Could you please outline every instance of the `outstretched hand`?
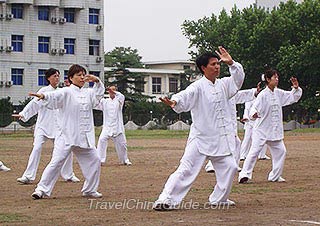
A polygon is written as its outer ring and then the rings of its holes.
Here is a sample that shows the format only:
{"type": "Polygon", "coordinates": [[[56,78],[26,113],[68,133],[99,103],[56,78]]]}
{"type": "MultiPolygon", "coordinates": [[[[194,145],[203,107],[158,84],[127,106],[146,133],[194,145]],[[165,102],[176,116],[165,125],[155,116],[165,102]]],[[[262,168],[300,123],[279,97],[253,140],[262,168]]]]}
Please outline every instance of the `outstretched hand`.
{"type": "Polygon", "coordinates": [[[172,100],[174,101],[170,100],[168,97],[160,98],[162,97],[158,98],[165,104],[171,107],[172,108],[174,108],[176,104],[176,101],[172,100]]]}
{"type": "Polygon", "coordinates": [[[34,93],[30,92],[29,95],[29,96],[33,96],[38,98],[40,101],[40,99],[44,99],[45,98],[44,94],[39,93],[38,95],[38,93],[34,93]]]}
{"type": "Polygon", "coordinates": [[[292,84],[292,85],[296,90],[299,86],[299,83],[296,77],[291,77],[290,80],[292,84]]]}
{"type": "Polygon", "coordinates": [[[21,118],[22,120],[22,116],[18,114],[12,114],[12,117],[17,118],[20,120],[21,118]]]}
{"type": "Polygon", "coordinates": [[[220,61],[221,61],[229,65],[232,65],[233,61],[232,57],[230,55],[227,51],[226,49],[221,46],[218,47],[219,51],[215,51],[218,56],[220,57],[220,61]]]}

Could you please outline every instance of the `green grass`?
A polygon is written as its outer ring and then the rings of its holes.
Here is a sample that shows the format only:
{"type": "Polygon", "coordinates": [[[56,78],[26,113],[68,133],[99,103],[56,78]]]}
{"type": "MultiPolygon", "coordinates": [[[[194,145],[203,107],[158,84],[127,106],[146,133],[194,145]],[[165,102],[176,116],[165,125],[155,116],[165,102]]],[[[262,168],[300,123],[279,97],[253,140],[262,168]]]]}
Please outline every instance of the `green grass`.
{"type": "Polygon", "coordinates": [[[26,218],[25,216],[20,215],[12,213],[0,213],[0,223],[5,223],[20,222],[24,222],[26,218]]]}
{"type": "Polygon", "coordinates": [[[320,128],[306,128],[304,129],[297,129],[290,131],[286,132],[289,133],[320,133],[320,128]]]}
{"type": "Polygon", "coordinates": [[[161,139],[180,138],[187,138],[189,133],[189,131],[187,130],[180,131],[168,130],[129,130],[127,131],[126,132],[126,137],[129,139],[140,139],[138,138],[145,139],[161,139]]]}

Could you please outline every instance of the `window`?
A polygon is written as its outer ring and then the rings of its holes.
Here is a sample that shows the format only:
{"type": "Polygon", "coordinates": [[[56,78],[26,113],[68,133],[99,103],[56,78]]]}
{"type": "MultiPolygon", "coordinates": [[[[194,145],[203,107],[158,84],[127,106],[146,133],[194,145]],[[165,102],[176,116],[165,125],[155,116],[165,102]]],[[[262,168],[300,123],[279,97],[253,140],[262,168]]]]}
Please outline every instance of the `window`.
{"type": "Polygon", "coordinates": [[[99,51],[100,41],[98,40],[89,40],[89,55],[99,56],[99,51]]]}
{"type": "Polygon", "coordinates": [[[64,40],[64,49],[66,49],[66,54],[75,54],[75,39],[67,38],[66,38],[64,40]]]}
{"type": "Polygon", "coordinates": [[[161,92],[161,78],[159,77],[153,77],[152,80],[152,93],[155,94],[160,94],[161,92]]]}
{"type": "Polygon", "coordinates": [[[38,39],[38,52],[41,53],[49,53],[49,45],[50,39],[49,37],[45,37],[39,36],[38,39]]]}
{"type": "Polygon", "coordinates": [[[50,10],[49,7],[38,7],[38,20],[42,20],[49,21],[49,14],[50,10]]]}
{"type": "Polygon", "coordinates": [[[190,70],[192,68],[188,65],[183,65],[183,69],[186,70],[190,70]]]}
{"type": "Polygon", "coordinates": [[[169,92],[173,92],[174,93],[178,92],[178,80],[175,78],[169,78],[169,92]]]}
{"type": "Polygon", "coordinates": [[[21,4],[12,4],[11,8],[11,12],[14,16],[13,17],[17,19],[23,19],[23,5],[21,4]]]}
{"type": "Polygon", "coordinates": [[[68,79],[68,70],[64,70],[64,80],[68,79]]]}
{"type": "Polygon", "coordinates": [[[23,52],[23,35],[12,35],[11,38],[11,46],[13,46],[13,51],[18,52],[23,52]]]}
{"type": "Polygon", "coordinates": [[[48,84],[48,83],[45,78],[45,74],[46,70],[44,69],[39,69],[38,72],[38,85],[41,86],[47,86],[48,84]]]}
{"type": "Polygon", "coordinates": [[[66,22],[73,23],[75,22],[75,9],[73,8],[65,8],[64,11],[64,18],[66,18],[66,22]]]}
{"type": "Polygon", "coordinates": [[[89,9],[89,24],[99,24],[99,9],[91,9],[93,8],[89,9]]]}
{"type": "Polygon", "coordinates": [[[13,85],[23,85],[23,75],[24,69],[20,69],[12,68],[11,71],[11,80],[13,81],[13,85]]]}
{"type": "MultiPolygon", "coordinates": [[[[100,71],[89,71],[89,74],[91,74],[95,76],[100,77],[100,71]]],[[[94,83],[95,82],[89,82],[89,87],[93,87],[94,83]]]]}

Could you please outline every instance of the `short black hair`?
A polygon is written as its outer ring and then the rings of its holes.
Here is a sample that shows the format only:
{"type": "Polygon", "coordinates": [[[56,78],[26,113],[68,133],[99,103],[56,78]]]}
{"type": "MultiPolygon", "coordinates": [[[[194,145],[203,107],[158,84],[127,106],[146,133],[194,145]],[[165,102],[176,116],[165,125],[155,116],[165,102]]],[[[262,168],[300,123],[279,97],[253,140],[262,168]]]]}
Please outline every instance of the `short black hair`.
{"type": "Polygon", "coordinates": [[[208,64],[210,59],[213,58],[218,58],[216,59],[220,60],[220,58],[216,53],[210,52],[206,52],[198,56],[196,60],[196,64],[198,68],[202,74],[204,73],[201,67],[204,66],[206,67],[208,64]]]}
{"type": "Polygon", "coordinates": [[[45,72],[45,79],[48,83],[49,85],[50,83],[48,79],[50,76],[56,73],[60,74],[59,70],[58,70],[54,68],[50,68],[46,71],[45,72]]]}
{"type": "Polygon", "coordinates": [[[68,73],[68,79],[71,85],[72,83],[72,82],[70,78],[73,78],[74,75],[80,72],[84,72],[85,75],[87,73],[86,69],[82,66],[78,64],[74,64],[69,68],[68,73]]]}

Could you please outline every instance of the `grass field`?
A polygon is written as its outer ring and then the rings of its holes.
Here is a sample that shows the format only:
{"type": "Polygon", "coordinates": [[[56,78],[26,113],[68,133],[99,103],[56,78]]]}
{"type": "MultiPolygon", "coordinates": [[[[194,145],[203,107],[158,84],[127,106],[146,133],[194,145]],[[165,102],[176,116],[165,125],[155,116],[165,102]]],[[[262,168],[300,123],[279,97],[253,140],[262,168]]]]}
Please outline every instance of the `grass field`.
{"type": "Polygon", "coordinates": [[[178,210],[166,212],[156,212],[151,209],[152,202],[156,200],[169,175],[175,170],[184,151],[185,144],[189,131],[144,130],[127,131],[128,146],[130,159],[134,164],[130,167],[119,165],[113,145],[110,141],[107,164],[102,167],[100,187],[99,191],[104,195],[102,199],[89,199],[81,197],[81,190],[83,178],[78,163],[74,159],[74,170],[76,174],[82,181],[78,183],[67,183],[60,178],[57,182],[51,197],[40,200],[32,200],[31,195],[46,165],[50,160],[52,148],[52,143],[48,142],[44,145],[40,165],[35,183],[28,185],[20,185],[15,180],[23,174],[32,146],[33,138],[32,133],[0,134],[0,159],[13,170],[6,172],[0,172],[0,225],[202,225],[206,224],[213,225],[313,225],[320,224],[320,176],[319,172],[320,160],[320,129],[315,129],[290,131],[285,133],[285,142],[287,149],[287,156],[283,175],[286,179],[287,183],[273,183],[267,182],[266,178],[271,166],[271,161],[258,161],[254,171],[253,184],[239,185],[235,179],[230,198],[237,202],[235,207],[216,209],[207,207],[207,200],[215,183],[214,174],[207,174],[203,169],[185,199],[182,206],[178,210]]]}

